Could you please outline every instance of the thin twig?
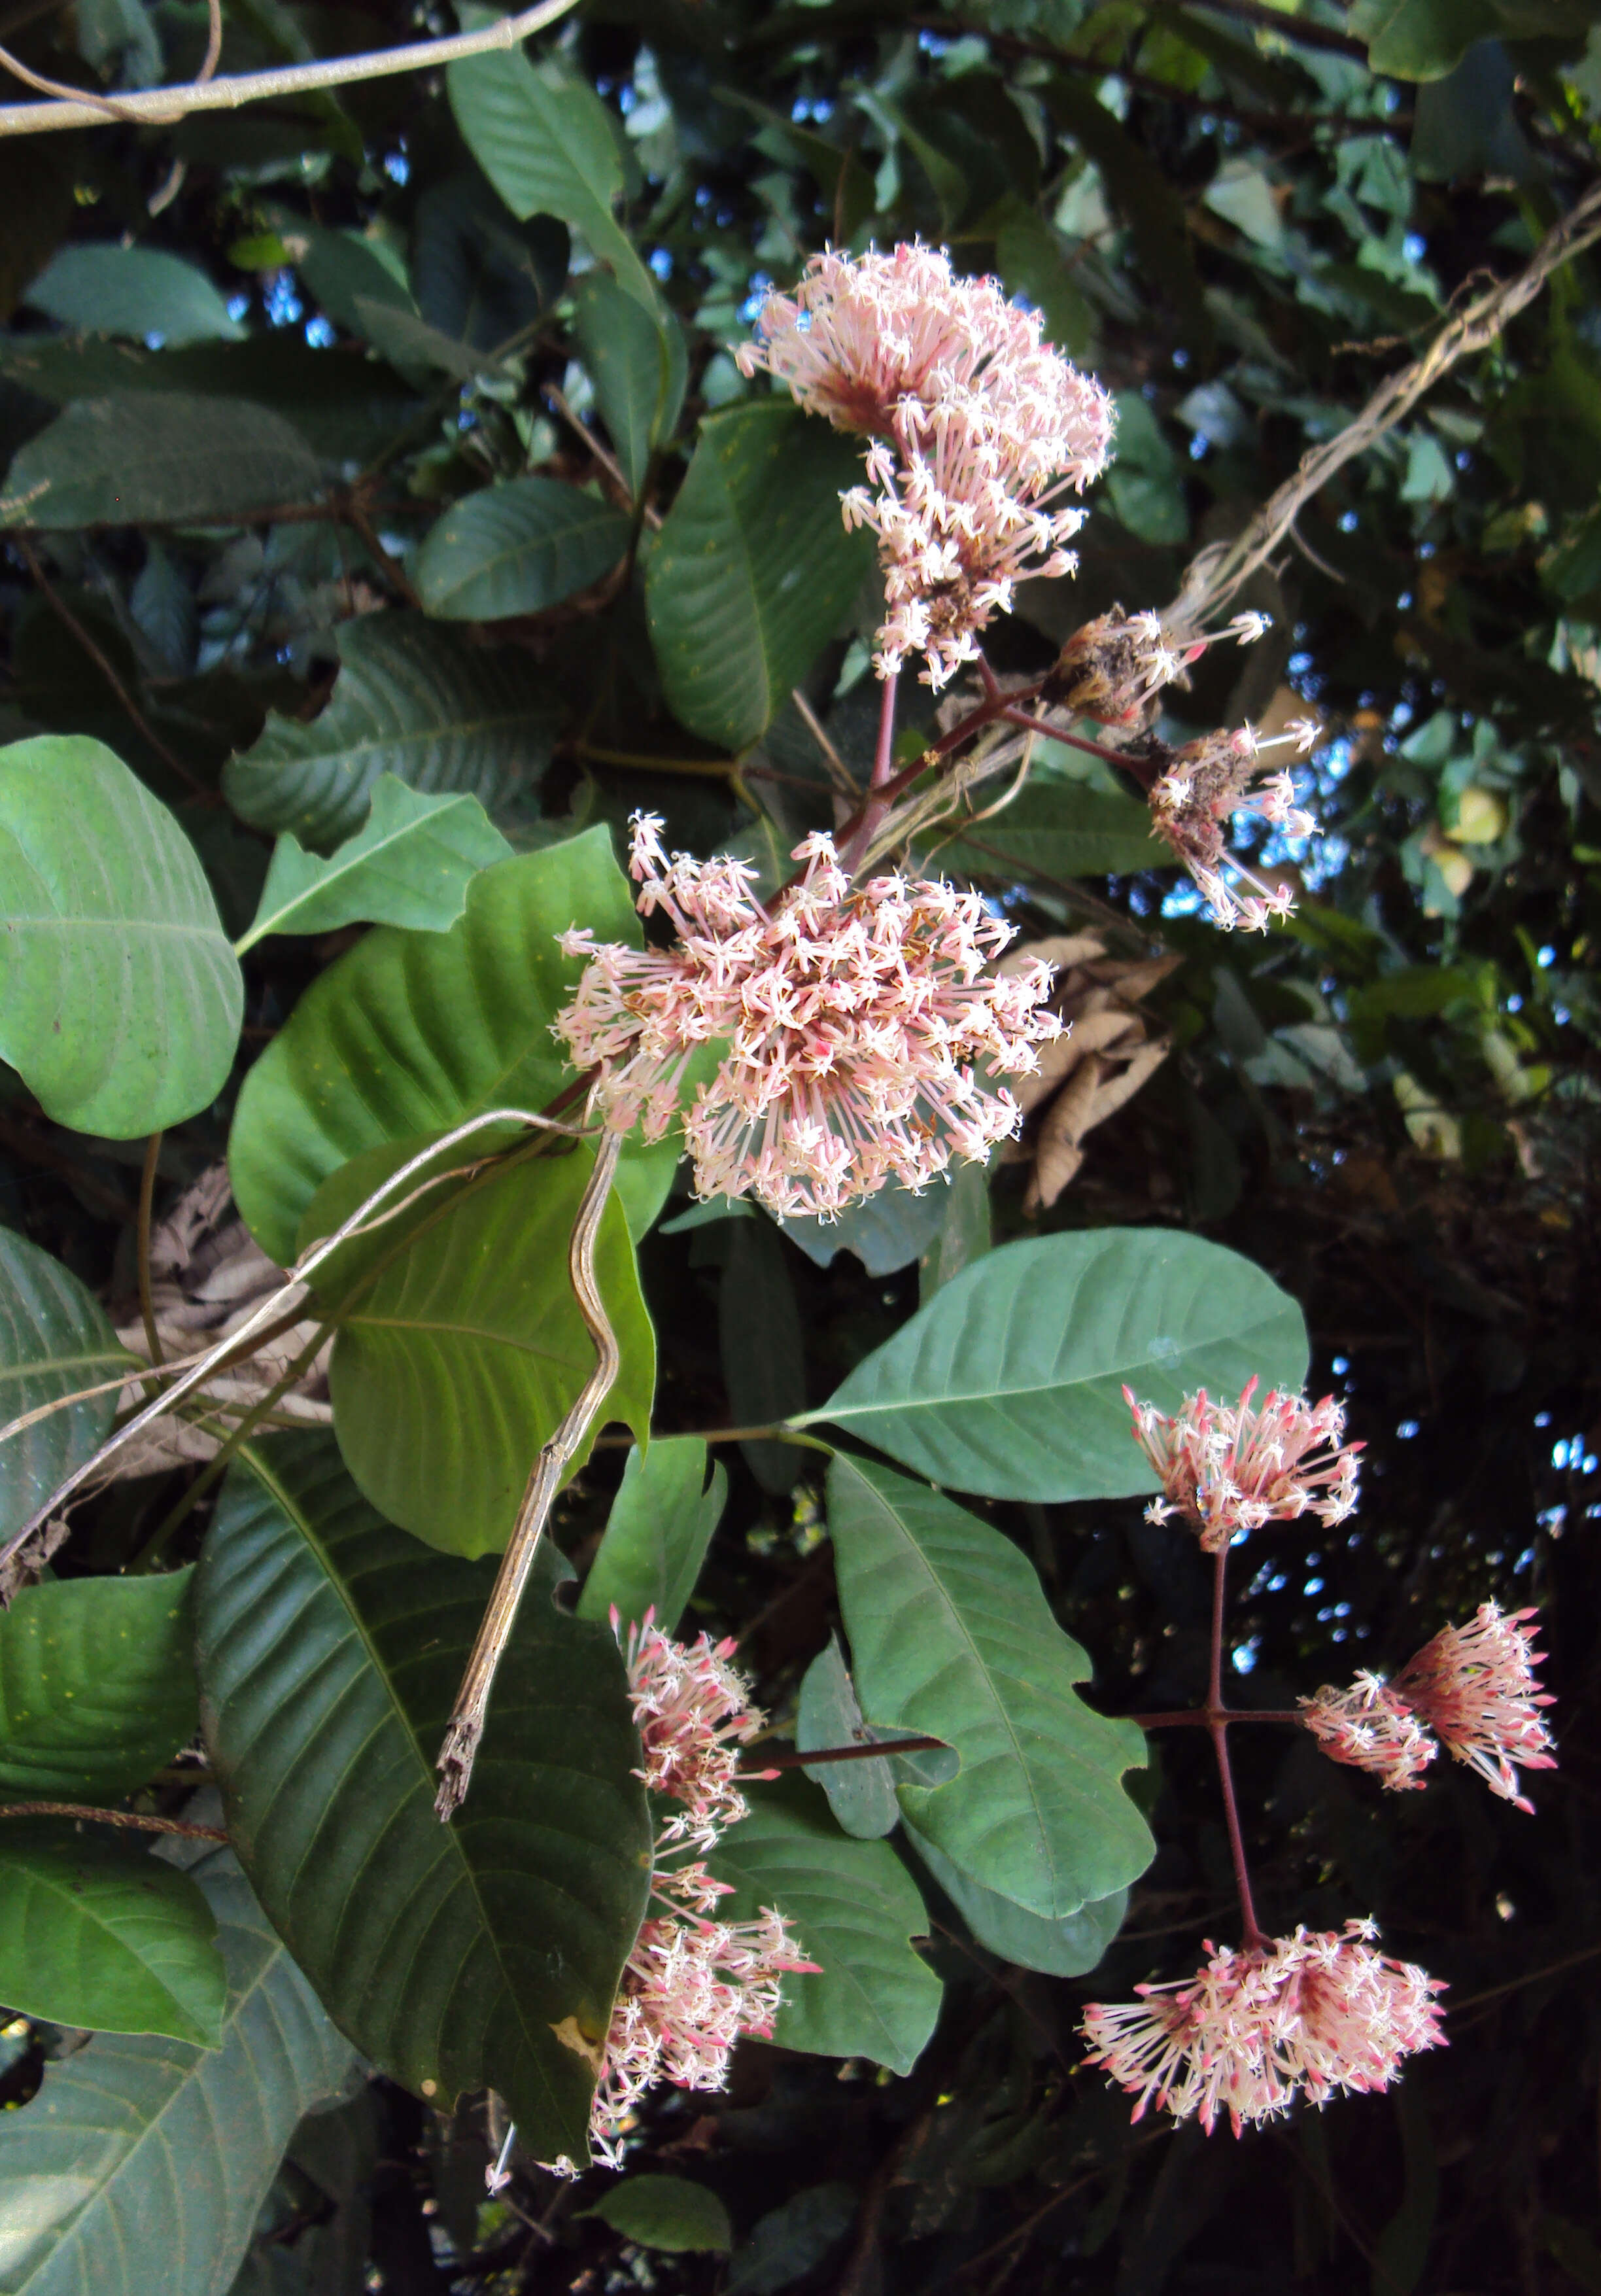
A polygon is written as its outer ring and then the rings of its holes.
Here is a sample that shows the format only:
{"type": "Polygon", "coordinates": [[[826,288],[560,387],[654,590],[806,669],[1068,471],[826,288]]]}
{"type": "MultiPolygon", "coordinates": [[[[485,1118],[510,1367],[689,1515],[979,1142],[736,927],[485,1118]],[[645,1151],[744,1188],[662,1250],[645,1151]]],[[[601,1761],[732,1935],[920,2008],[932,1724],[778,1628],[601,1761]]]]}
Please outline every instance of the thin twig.
{"type": "Polygon", "coordinates": [[[195,111],[227,110],[267,98],[287,96],[414,70],[430,70],[472,55],[514,47],[567,13],[576,0],[539,0],[539,4],[480,30],[354,56],[331,59],[109,99],[75,91],[69,101],[0,107],[0,135],[47,132],[104,124],[109,118],[152,124],[171,124],[195,111]]]}
{"type": "Polygon", "coordinates": [[[137,1281],[141,1315],[152,1368],[159,1367],[165,1359],[154,1312],[151,1262],[151,1217],[158,1161],[164,1134],[157,1129],[149,1136],[143,1165],[138,1204],[136,1238],[137,1281]]]}
{"type": "Polygon", "coordinates": [[[224,1843],[230,1840],[226,1831],[169,1818],[57,1801],[39,1800],[0,1805],[0,1818],[40,1816],[57,1816],[103,1824],[115,1827],[144,1831],[224,1843]]]}
{"type": "MultiPolygon", "coordinates": [[[[769,1771],[898,1756],[918,1752],[948,1750],[949,1742],[932,1736],[916,1736],[867,1744],[777,1753],[764,1757],[765,1768],[769,1771]]],[[[759,1776],[764,1773],[755,1769],[747,1775],[759,1776]]]]}
{"type": "Polygon", "coordinates": [[[593,1273],[595,1243],[617,1168],[623,1136],[609,1127],[603,1131],[594,1166],[578,1208],[568,1253],[572,1292],[595,1348],[596,1364],[572,1406],[538,1454],[463,1677],[436,1766],[442,1776],[435,1805],[438,1818],[447,1824],[466,1796],[497,1668],[511,1635],[521,1598],[551,1510],[568,1464],[617,1379],[621,1353],[593,1273]]]}

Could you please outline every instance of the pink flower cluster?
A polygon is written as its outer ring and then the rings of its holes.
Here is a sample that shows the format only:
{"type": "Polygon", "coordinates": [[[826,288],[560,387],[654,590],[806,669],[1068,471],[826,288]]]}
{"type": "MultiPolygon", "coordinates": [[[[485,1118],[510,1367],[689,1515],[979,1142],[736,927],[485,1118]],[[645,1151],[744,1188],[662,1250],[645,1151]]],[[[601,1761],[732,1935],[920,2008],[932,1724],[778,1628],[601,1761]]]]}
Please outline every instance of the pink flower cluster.
{"type": "Polygon", "coordinates": [[[1127,617],[1120,605],[1074,632],[1063,647],[1042,691],[1043,697],[1107,726],[1139,728],[1153,720],[1157,695],[1170,683],[1188,687],[1188,670],[1212,644],[1229,638],[1245,645],[1257,642],[1270,627],[1270,618],[1258,611],[1242,611],[1218,631],[1186,633],[1182,639],[1167,628],[1157,613],[1148,610],[1127,617]]]}
{"type": "MultiPolygon", "coordinates": [[[[698,2091],[723,2088],[731,2052],[742,2035],[770,2036],[785,1973],[817,1973],[819,1965],[803,1957],[783,1916],[770,1906],[745,1923],[715,1919],[717,1905],[732,1889],[710,1874],[703,1859],[675,1865],[661,1862],[686,1841],[707,1852],[725,1828],[747,1814],[736,1782],[736,1749],[760,1730],[764,1717],[749,1704],[747,1683],[727,1662],[734,1645],[702,1636],[690,1646],[661,1634],[649,1611],[643,1622],[631,1627],[625,1648],[633,1709],[646,1755],[641,1775],[649,1791],[684,1805],[684,1815],[669,1817],[658,1838],[650,1894],[661,1909],[646,1916],[625,1964],[601,2056],[589,2128],[593,2156],[614,2169],[623,2166],[623,2144],[642,2095],[659,2079],[698,2091]]],[[[571,2161],[549,2163],[561,2173],[576,2174],[571,2161]]]]}
{"type": "MultiPolygon", "coordinates": [[[[1188,870],[1205,898],[1213,920],[1225,929],[1265,931],[1270,919],[1287,917],[1295,907],[1289,887],[1268,883],[1228,848],[1228,828],[1236,812],[1253,812],[1296,838],[1312,835],[1316,821],[1298,806],[1290,774],[1281,771],[1257,783],[1258,759],[1267,744],[1246,726],[1231,733],[1215,733],[1173,750],[1153,745],[1163,770],[1149,791],[1153,834],[1165,842],[1188,870]],[[1249,889],[1242,893],[1225,877],[1225,869],[1249,889]]],[[[1318,727],[1308,720],[1283,737],[1303,749],[1315,741],[1318,727]]]]}
{"type": "Polygon", "coordinates": [[[1299,1927],[1293,1936],[1238,1951],[1206,1945],[1209,1958],[1195,1977],[1167,1985],[1141,1985],[1136,2003],[1090,2005],[1080,2028],[1090,2045],[1090,2059],[1134,2097],[1136,2121],[1152,2102],[1180,2120],[1196,2114],[1209,2134],[1220,2112],[1228,2111],[1234,2132],[1285,2112],[1298,2093],[1319,2105],[1336,2092],[1366,2092],[1387,2087],[1409,2054],[1445,2044],[1435,1997],[1443,1982],[1372,1949],[1373,1923],[1352,1920],[1341,1933],[1311,1933],[1299,1927]]]}
{"type": "Polygon", "coordinates": [[[826,835],[813,835],[794,849],[804,873],[767,907],[756,898],[745,864],[664,854],[656,816],[635,816],[632,863],[641,913],[663,909],[677,929],[677,943],[666,952],[596,944],[586,931],[562,936],[563,952],[590,957],[574,999],[553,1023],[578,1068],[599,1070],[591,1101],[609,1127],[660,1139],[674,1117],[685,1068],[698,1046],[717,1040],[727,1046],[711,1084],[701,1086],[682,1122],[699,1196],[755,1194],[776,1216],[835,1213],[894,1178],[916,1190],[945,1170],[953,1154],[980,1162],[1020,1121],[1012,1095],[979,1087],[977,1064],[1019,1075],[1037,1067],[1035,1047],[1060,1033],[1060,1022],[1042,1005],[1050,970],[1034,960],[1008,976],[979,977],[1014,935],[974,894],[886,874],[853,890],[826,835]]]}
{"type": "Polygon", "coordinates": [[[937,687],[977,652],[976,637],[995,612],[1009,611],[1016,579],[1071,573],[1077,562],[1066,548],[1084,513],[1054,505],[1099,476],[1108,458],[1115,411],[1107,393],[1042,340],[1040,318],[1011,303],[997,281],[953,278],[947,254],[914,242],[854,258],[829,252],[812,257],[793,295],[770,294],[757,323],[758,339],[735,354],[747,376],[762,367],[787,383],[799,404],[845,430],[874,438],[866,463],[872,485],[843,496],[846,523],[867,525],[878,536],[889,613],[879,635],[878,673],[892,676],[910,653],[925,656],[927,682],[937,687]]]}
{"type": "Polygon", "coordinates": [[[1474,1768],[1496,1794],[1532,1815],[1534,1806],[1520,1791],[1519,1770],[1556,1767],[1544,1712],[1556,1700],[1540,1690],[1533,1669],[1544,1654],[1535,1650],[1532,1608],[1507,1615],[1491,1602],[1465,1628],[1447,1627],[1408,1662],[1391,1685],[1366,1673],[1347,1691],[1325,1688],[1301,1702],[1306,1725],[1333,1759],[1376,1774],[1389,1791],[1422,1784],[1419,1774],[1442,1742],[1456,1759],[1474,1768]]]}
{"type": "Polygon", "coordinates": [[[1212,1404],[1205,1390],[1186,1398],[1180,1413],[1170,1417],[1123,1388],[1134,1419],[1133,1434],[1161,1479],[1164,1495],[1147,1510],[1148,1519],[1159,1522],[1175,1513],[1198,1529],[1201,1550],[1213,1555],[1226,1550],[1238,1531],[1311,1513],[1330,1526],[1350,1515],[1356,1503],[1358,1444],[1344,1445],[1344,1408],[1330,1396],[1311,1406],[1301,1397],[1270,1390],[1259,1411],[1250,1407],[1258,1380],[1251,1379],[1236,1407],[1212,1404]]]}

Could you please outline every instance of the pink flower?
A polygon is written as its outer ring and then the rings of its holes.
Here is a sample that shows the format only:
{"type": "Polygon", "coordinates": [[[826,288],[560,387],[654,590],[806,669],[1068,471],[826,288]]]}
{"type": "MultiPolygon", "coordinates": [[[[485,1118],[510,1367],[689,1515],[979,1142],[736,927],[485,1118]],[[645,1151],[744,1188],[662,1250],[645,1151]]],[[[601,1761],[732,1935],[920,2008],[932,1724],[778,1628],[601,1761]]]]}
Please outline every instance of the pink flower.
{"type": "Polygon", "coordinates": [[[1300,1397],[1271,1390],[1258,1411],[1249,1406],[1259,1381],[1251,1379],[1236,1407],[1212,1404],[1205,1390],[1186,1398],[1180,1414],[1169,1417],[1123,1388],[1134,1419],[1133,1434],[1160,1477],[1164,1496],[1147,1508],[1148,1518],[1157,1522],[1176,1513],[1199,1529],[1202,1551],[1214,1554],[1227,1548],[1237,1532],[1311,1512],[1328,1526],[1343,1520],[1355,1508],[1359,1444],[1344,1446],[1344,1411],[1331,1396],[1311,1406],[1300,1397]]]}
{"type": "Polygon", "coordinates": [[[1532,1815],[1533,1804],[1519,1792],[1518,1768],[1551,1769],[1556,1765],[1543,1713],[1556,1700],[1539,1690],[1533,1669],[1544,1655],[1533,1647],[1537,1628],[1525,1623],[1537,1615],[1532,1608],[1507,1614],[1491,1603],[1481,1605],[1474,1620],[1464,1628],[1447,1627],[1410,1660],[1395,1679],[1395,1686],[1455,1757],[1477,1770],[1495,1793],[1532,1815]]]}
{"type": "Polygon", "coordinates": [[[1375,1674],[1363,1672],[1344,1691],[1325,1685],[1311,1697],[1300,1699],[1305,1725],[1331,1759],[1378,1775],[1385,1790],[1421,1789],[1425,1782],[1422,1774],[1438,1751],[1438,1745],[1408,1702],[1375,1674]]]}
{"type": "Polygon", "coordinates": [[[854,258],[829,252],[812,257],[793,297],[770,293],[758,322],[758,338],[735,355],[745,374],[763,367],[787,383],[799,404],[842,429],[874,438],[867,465],[873,485],[845,496],[846,523],[869,525],[879,537],[889,615],[879,635],[879,675],[893,675],[908,653],[924,653],[928,682],[938,686],[976,652],[976,636],[995,611],[1009,611],[1016,579],[1069,573],[1076,562],[1065,549],[1082,514],[1050,506],[1069,488],[1079,492],[1106,466],[1114,414],[1109,396],[1042,341],[1040,318],[1017,308],[996,281],[954,279],[947,255],[914,242],[854,258]]]}
{"type": "Polygon", "coordinates": [[[1365,2092],[1386,2087],[1408,2054],[1445,2043],[1434,1999],[1443,1982],[1372,1950],[1373,1923],[1352,1920],[1341,1934],[1306,1932],[1238,1952],[1207,1944],[1208,1959],[1196,1977],[1171,1984],[1137,1986],[1138,2002],[1087,2007],[1081,2029],[1090,2046],[1090,2060],[1137,2099],[1132,2118],[1138,2121],[1152,2101],[1180,2120],[1197,2114],[1209,2134],[1219,2112],[1227,2109],[1235,2133],[1285,2112],[1299,2092],[1319,2105],[1338,2091],[1365,2092]]]}
{"type": "Polygon", "coordinates": [[[632,865],[642,913],[663,908],[679,931],[673,949],[640,952],[569,933],[563,947],[591,957],[574,999],[554,1023],[577,1066],[600,1070],[591,1098],[607,1125],[659,1139],[674,1119],[686,1062],[708,1040],[727,1046],[715,1074],[682,1119],[700,1196],[755,1194],[777,1216],[835,1213],[894,1178],[916,1190],[943,1171],[954,1154],[977,1161],[1017,1129],[1020,1112],[1009,1092],[981,1089],[977,1066],[1027,1074],[1061,1024],[1040,1006],[1051,976],[1037,961],[1006,977],[979,977],[1013,936],[975,894],[886,875],[853,889],[827,836],[811,836],[795,849],[804,873],[767,908],[756,899],[743,864],[663,854],[654,816],[635,817],[632,865]]]}
{"type": "MultiPolygon", "coordinates": [[[[723,1831],[746,1816],[748,1808],[738,1787],[738,1749],[759,1731],[764,1717],[748,1703],[748,1685],[727,1662],[735,1646],[731,1639],[715,1644],[703,1633],[692,1646],[674,1642],[657,1629],[649,1612],[643,1624],[630,1627],[625,1652],[634,1720],[644,1747],[645,1767],[639,1774],[649,1791],[685,1804],[685,1811],[667,1820],[661,1837],[662,1844],[689,1841],[708,1850],[723,1831]]],[[[620,1623],[613,1607],[614,1633],[620,1623]]]]}
{"type": "MultiPolygon", "coordinates": [[[[1258,760],[1262,750],[1276,744],[1259,741],[1248,727],[1230,733],[1213,734],[1173,750],[1154,743],[1150,753],[1164,768],[1149,791],[1153,834],[1166,843],[1188,870],[1205,898],[1214,921],[1226,929],[1265,930],[1270,918],[1288,916],[1295,904],[1288,887],[1270,885],[1228,848],[1228,832],[1234,814],[1250,810],[1297,839],[1313,834],[1317,823],[1296,805],[1295,787],[1287,772],[1279,772],[1257,784],[1258,760]],[[1225,869],[1251,890],[1242,895],[1225,879],[1225,869]]],[[[1303,729],[1299,726],[1287,739],[1303,747],[1303,729]]]]}

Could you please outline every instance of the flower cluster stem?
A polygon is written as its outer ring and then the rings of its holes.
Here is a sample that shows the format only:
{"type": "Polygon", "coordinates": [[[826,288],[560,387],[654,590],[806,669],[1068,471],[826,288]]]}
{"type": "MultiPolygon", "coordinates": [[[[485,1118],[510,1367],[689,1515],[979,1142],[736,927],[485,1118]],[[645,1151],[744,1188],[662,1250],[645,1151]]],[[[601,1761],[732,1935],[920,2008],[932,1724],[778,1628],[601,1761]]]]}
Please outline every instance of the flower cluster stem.
{"type": "Polygon", "coordinates": [[[1261,1948],[1266,1942],[1254,1912],[1249,1874],[1227,1743],[1229,1716],[1222,1699],[1222,1660],[1228,1548],[1225,1545],[1214,1557],[1210,1663],[1207,1699],[1207,1726],[1216,1761],[1242,1921],[1243,1943],[1247,1951],[1261,1948]]]}

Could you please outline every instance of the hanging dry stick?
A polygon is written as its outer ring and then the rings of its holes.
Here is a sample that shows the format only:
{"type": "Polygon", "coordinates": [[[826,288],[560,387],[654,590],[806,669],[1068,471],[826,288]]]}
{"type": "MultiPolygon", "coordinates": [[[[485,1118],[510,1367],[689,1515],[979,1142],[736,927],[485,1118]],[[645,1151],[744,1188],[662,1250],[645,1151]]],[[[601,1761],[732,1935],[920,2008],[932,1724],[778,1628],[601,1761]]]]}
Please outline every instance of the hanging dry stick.
{"type": "Polygon", "coordinates": [[[472,1651],[437,1763],[441,1777],[435,1811],[446,1823],[465,1798],[496,1671],[509,1639],[549,1513],[567,1468],[617,1378],[620,1351],[594,1276],[594,1247],[620,1153],[622,1135],[606,1128],[576,1220],[568,1255],[572,1289],[597,1354],[593,1371],[567,1415],[538,1455],[472,1651]]]}

